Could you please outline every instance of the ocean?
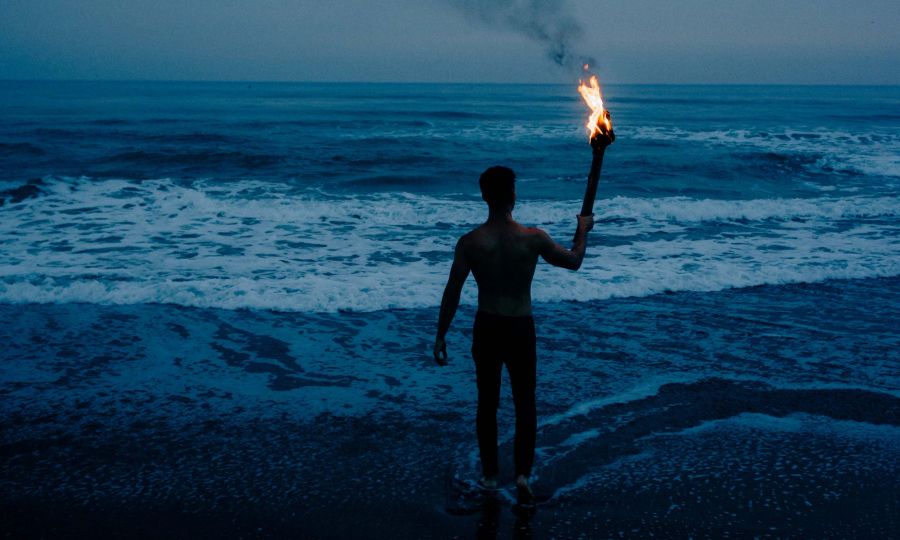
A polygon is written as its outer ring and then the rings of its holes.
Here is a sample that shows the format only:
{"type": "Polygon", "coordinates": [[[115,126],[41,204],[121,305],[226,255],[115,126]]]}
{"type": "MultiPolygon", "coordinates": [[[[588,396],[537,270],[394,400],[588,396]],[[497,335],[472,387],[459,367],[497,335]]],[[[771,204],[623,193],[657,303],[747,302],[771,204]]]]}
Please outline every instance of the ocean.
{"type": "MultiPolygon", "coordinates": [[[[518,173],[515,218],[569,244],[592,156],[583,124],[588,114],[573,85],[534,85],[3,81],[0,85],[0,404],[0,497],[6,528],[18,536],[190,534],[194,536],[445,537],[534,535],[540,537],[891,536],[900,526],[900,390],[900,87],[611,85],[603,87],[618,139],[607,151],[584,266],[576,273],[539,263],[532,289],[538,337],[538,453],[533,484],[551,500],[524,518],[506,492],[487,505],[460,488],[478,475],[474,371],[469,351],[477,288],[470,276],[448,339],[450,365],[439,369],[430,357],[438,310],[456,239],[487,217],[476,179],[487,166],[506,164],[518,173]]],[[[500,411],[501,471],[511,475],[512,404],[506,379],[500,411]]]]}

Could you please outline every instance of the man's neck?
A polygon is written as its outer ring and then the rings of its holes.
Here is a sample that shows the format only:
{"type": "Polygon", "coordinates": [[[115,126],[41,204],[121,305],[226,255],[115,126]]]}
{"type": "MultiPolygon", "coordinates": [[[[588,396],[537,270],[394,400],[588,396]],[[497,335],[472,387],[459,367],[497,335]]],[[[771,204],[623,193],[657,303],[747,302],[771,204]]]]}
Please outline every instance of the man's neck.
{"type": "Polygon", "coordinates": [[[489,209],[489,215],[487,221],[488,223],[495,224],[510,223],[514,222],[511,214],[512,210],[507,208],[502,209],[489,209]]]}

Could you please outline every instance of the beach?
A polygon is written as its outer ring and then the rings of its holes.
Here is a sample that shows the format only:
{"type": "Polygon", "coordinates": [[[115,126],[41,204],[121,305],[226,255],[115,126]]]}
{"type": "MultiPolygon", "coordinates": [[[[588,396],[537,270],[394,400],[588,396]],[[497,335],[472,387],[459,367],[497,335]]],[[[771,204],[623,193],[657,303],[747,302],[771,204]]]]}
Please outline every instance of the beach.
{"type": "MultiPolygon", "coordinates": [[[[781,286],[708,294],[683,293],[613,301],[590,307],[565,304],[539,306],[538,460],[534,485],[554,496],[529,519],[519,519],[504,497],[496,515],[479,511],[457,517],[446,512],[455,495],[447,483],[479,474],[474,436],[474,374],[464,346],[472,313],[462,313],[449,366],[438,370],[427,358],[430,311],[402,310],[362,314],[320,315],[196,309],[170,306],[35,305],[3,309],[5,438],[2,475],[6,519],[15,536],[101,531],[113,536],[193,535],[209,538],[236,531],[246,537],[467,537],[494,523],[500,538],[525,527],[537,535],[566,537],[771,535],[781,537],[889,537],[897,526],[900,401],[895,395],[897,334],[889,321],[858,323],[893,307],[900,298],[900,280],[861,280],[855,293],[879,298],[865,307],[847,302],[846,283],[829,282],[812,299],[806,286],[781,286]],[[759,307],[774,295],[797,306],[793,320],[777,322],[759,307]]],[[[500,407],[501,469],[511,472],[512,407],[509,399],[500,407]]]]}
{"type": "Polygon", "coordinates": [[[900,313],[900,128],[898,87],[612,86],[604,91],[619,138],[606,155],[584,267],[577,274],[539,264],[533,289],[538,348],[536,490],[550,498],[533,512],[517,511],[512,496],[512,400],[504,377],[499,417],[502,492],[493,502],[461,501],[460,487],[480,476],[475,435],[475,372],[469,352],[477,289],[471,277],[448,338],[450,363],[439,368],[431,357],[438,308],[456,238],[485,218],[476,178],[487,165],[507,164],[518,172],[516,217],[567,244],[572,236],[590,156],[574,86],[215,83],[0,83],[0,201],[0,393],[0,504],[4,532],[11,537],[469,538],[746,537],[889,538],[900,528],[900,337],[896,322],[900,313]]]}

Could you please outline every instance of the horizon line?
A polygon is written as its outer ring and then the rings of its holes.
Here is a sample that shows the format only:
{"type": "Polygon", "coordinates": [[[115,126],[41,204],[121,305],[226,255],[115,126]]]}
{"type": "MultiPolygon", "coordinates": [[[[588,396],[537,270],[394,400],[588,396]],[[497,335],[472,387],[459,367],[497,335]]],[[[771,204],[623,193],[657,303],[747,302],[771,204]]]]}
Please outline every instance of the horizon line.
{"type": "MultiPolygon", "coordinates": [[[[474,81],[394,81],[380,80],[374,81],[356,80],[350,81],[328,80],[222,79],[164,79],[68,78],[0,78],[1,83],[34,83],[38,82],[79,83],[213,83],[236,84],[344,84],[438,85],[452,85],[539,86],[567,86],[575,83],[577,79],[571,83],[557,82],[518,82],[474,81]]],[[[899,87],[900,83],[800,83],[736,82],[622,82],[615,83],[606,82],[602,86],[784,86],[807,87],[899,87]]]]}

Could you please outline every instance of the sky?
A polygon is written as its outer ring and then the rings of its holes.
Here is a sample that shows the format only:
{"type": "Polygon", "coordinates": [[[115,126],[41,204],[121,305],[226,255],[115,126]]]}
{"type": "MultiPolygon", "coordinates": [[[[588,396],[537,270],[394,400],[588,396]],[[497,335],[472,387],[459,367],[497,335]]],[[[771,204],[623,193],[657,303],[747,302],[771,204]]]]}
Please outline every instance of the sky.
{"type": "Polygon", "coordinates": [[[839,84],[900,84],[900,0],[881,0],[267,0],[0,0],[0,79],[65,79],[445,82],[567,83],[578,76],[571,64],[559,66],[549,57],[556,37],[565,40],[572,58],[595,57],[595,69],[606,83],[839,84]]]}

